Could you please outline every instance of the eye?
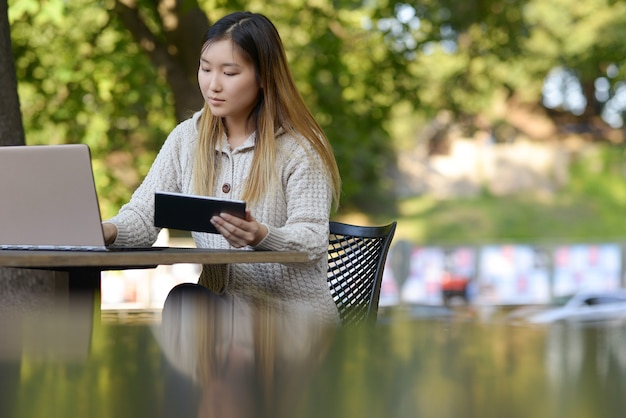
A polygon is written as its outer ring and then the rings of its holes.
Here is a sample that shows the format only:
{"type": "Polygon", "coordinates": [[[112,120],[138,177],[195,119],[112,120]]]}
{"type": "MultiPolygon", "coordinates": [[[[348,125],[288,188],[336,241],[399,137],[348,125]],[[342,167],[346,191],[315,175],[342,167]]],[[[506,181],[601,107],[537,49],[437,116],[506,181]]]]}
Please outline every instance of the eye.
{"type": "Polygon", "coordinates": [[[234,76],[238,74],[239,73],[229,72],[228,72],[223,73],[227,76],[234,76]]]}

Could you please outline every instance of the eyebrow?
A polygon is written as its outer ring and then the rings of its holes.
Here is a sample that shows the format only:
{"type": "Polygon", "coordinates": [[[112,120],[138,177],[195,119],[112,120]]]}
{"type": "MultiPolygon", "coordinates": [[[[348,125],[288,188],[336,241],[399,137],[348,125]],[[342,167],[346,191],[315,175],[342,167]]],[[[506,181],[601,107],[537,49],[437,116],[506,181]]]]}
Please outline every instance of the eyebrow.
{"type": "MultiPolygon", "coordinates": [[[[236,63],[233,62],[233,63],[228,62],[220,65],[223,67],[240,67],[240,65],[236,63]]],[[[212,63],[208,60],[204,58],[200,58],[201,63],[210,64],[212,63]]]]}

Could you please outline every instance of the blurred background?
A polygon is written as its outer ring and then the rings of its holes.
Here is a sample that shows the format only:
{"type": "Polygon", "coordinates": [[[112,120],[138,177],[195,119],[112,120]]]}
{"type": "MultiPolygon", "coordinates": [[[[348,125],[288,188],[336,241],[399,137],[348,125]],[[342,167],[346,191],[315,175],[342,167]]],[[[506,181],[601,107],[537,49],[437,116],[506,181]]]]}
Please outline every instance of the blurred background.
{"type": "MultiPolygon", "coordinates": [[[[626,226],[623,217],[626,195],[625,117],[626,113],[626,2],[617,0],[427,0],[406,2],[337,0],[244,1],[227,0],[0,0],[0,12],[7,11],[16,77],[0,70],[0,128],[18,106],[6,104],[4,93],[17,84],[25,144],[85,143],[90,146],[103,219],[114,215],[139,184],[171,129],[202,106],[196,78],[201,37],[212,22],[232,11],[245,9],[266,14],[280,31],[298,88],[332,142],[344,182],[341,206],[332,218],[350,223],[378,225],[398,220],[397,232],[386,265],[380,300],[379,327],[372,333],[338,335],[297,416],[425,417],[624,417],[626,381],[626,322],[625,267],[626,226]]],[[[103,274],[101,313],[72,346],[80,357],[59,362],[34,338],[32,353],[19,346],[15,358],[0,349],[0,395],[15,417],[66,416],[165,416],[159,403],[194,393],[185,387],[172,391],[159,377],[165,363],[148,324],[154,324],[169,290],[179,282],[197,281],[198,265],[179,265],[147,270],[110,271],[103,274]]],[[[181,231],[163,231],[158,244],[189,246],[190,237],[181,231]]],[[[23,330],[64,342],[46,322],[37,319],[23,330]]],[[[0,307],[15,296],[0,286],[0,307]]],[[[22,341],[3,330],[3,343],[22,341]]],[[[0,134],[0,146],[13,140],[0,134]]],[[[6,283],[24,283],[22,275],[6,283]]],[[[9,61],[0,54],[0,68],[9,61]]]]}
{"type": "MultiPolygon", "coordinates": [[[[289,2],[136,0],[8,0],[8,16],[26,144],[86,143],[90,145],[103,219],[113,216],[139,184],[172,127],[202,106],[196,78],[201,37],[211,23],[230,11],[245,9],[267,14],[281,33],[298,87],[333,144],[344,182],[341,207],[332,218],[354,223],[379,224],[399,220],[380,303],[393,305],[400,302],[444,304],[460,293],[462,303],[497,304],[543,303],[578,290],[608,290],[623,287],[623,245],[626,229],[621,214],[626,195],[623,117],[626,111],[626,47],[621,36],[626,25],[626,4],[620,1],[596,0],[546,2],[539,0],[423,1],[419,2],[295,0],[289,2]]],[[[196,280],[195,266],[178,266],[176,271],[110,272],[103,282],[103,303],[158,307],[173,282],[196,280]]],[[[189,245],[189,236],[171,230],[161,238],[171,245],[189,245]]]]}

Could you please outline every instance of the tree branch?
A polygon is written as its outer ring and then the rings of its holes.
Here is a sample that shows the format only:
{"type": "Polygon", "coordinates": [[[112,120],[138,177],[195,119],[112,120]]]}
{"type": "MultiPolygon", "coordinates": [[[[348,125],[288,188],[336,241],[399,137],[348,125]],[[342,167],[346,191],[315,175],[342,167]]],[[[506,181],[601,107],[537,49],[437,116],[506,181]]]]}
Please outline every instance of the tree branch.
{"type": "Polygon", "coordinates": [[[201,10],[197,7],[191,9],[182,15],[178,14],[184,9],[178,0],[173,8],[164,6],[165,2],[159,2],[158,8],[163,28],[164,39],[161,39],[152,32],[141,16],[137,3],[132,0],[117,0],[115,6],[115,13],[143,51],[147,54],[157,69],[164,74],[174,96],[176,117],[179,121],[188,118],[190,112],[198,109],[202,104],[202,99],[199,93],[196,79],[200,36],[195,43],[195,56],[192,66],[189,37],[194,37],[198,30],[205,30],[204,26],[208,27],[208,21],[201,10]]]}

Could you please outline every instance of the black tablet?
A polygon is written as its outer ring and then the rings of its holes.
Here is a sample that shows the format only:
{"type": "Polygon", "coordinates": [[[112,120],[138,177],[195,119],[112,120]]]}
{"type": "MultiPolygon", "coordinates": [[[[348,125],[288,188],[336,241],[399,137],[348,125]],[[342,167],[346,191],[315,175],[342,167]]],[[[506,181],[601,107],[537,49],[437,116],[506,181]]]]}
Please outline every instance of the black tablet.
{"type": "Polygon", "coordinates": [[[218,233],[214,226],[210,222],[211,217],[223,213],[227,213],[245,219],[246,201],[211,197],[168,192],[155,192],[155,206],[154,225],[157,227],[200,232],[214,233],[218,233]]]}

